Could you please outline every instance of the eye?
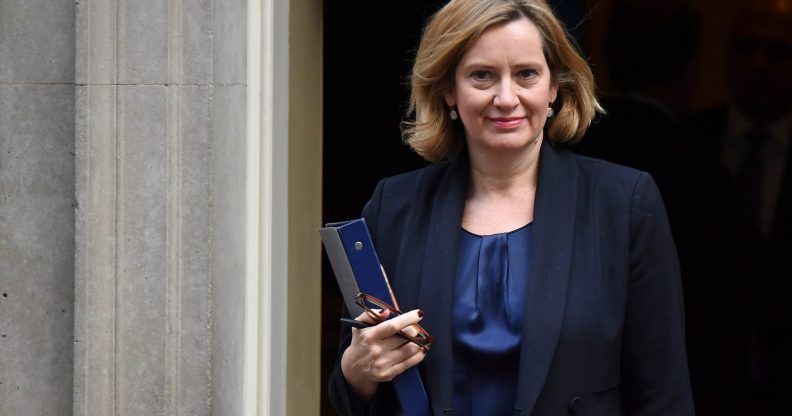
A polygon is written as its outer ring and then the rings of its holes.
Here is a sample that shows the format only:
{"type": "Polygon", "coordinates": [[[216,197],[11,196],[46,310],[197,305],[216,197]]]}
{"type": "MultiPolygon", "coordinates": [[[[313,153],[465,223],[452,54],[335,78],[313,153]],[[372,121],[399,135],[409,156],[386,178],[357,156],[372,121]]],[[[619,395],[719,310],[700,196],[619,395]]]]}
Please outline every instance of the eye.
{"type": "Polygon", "coordinates": [[[492,75],[489,71],[481,70],[476,70],[471,73],[471,78],[476,81],[487,81],[492,79],[492,75]]]}
{"type": "Polygon", "coordinates": [[[537,71],[533,69],[524,69],[517,72],[517,77],[521,79],[530,79],[535,77],[538,75],[538,71],[537,71]]]}

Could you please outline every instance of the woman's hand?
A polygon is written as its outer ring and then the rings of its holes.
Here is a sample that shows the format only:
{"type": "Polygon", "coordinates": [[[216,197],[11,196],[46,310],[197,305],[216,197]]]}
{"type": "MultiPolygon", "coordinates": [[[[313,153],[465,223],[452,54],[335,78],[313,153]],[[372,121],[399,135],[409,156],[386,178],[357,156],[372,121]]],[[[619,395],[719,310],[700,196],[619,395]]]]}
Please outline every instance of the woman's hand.
{"type": "MultiPolygon", "coordinates": [[[[352,338],[350,346],[344,351],[341,362],[342,373],[357,396],[364,400],[368,400],[372,398],[377,389],[378,383],[388,381],[419,363],[425,358],[426,350],[412,342],[406,340],[397,334],[402,330],[410,331],[409,326],[417,323],[422,319],[423,313],[417,309],[391,319],[386,320],[378,324],[365,311],[355,319],[375,325],[369,328],[360,329],[352,328],[352,338]]],[[[382,311],[383,318],[387,318],[388,311],[382,311]]]]}

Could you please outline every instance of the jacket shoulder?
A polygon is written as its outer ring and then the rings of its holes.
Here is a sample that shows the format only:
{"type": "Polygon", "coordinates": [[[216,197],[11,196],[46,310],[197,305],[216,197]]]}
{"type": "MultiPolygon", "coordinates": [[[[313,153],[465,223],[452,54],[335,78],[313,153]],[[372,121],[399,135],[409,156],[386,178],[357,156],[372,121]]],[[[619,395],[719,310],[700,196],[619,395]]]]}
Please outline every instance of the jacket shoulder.
{"type": "Polygon", "coordinates": [[[418,169],[382,179],[381,182],[384,187],[383,191],[389,190],[391,194],[409,196],[408,194],[415,193],[423,186],[429,183],[437,182],[443,177],[450,167],[451,162],[446,161],[437,163],[418,169]]]}
{"type": "Polygon", "coordinates": [[[405,219],[416,207],[416,203],[422,198],[426,198],[432,194],[431,190],[436,189],[451,166],[452,162],[441,162],[412,171],[385,178],[379,181],[372,196],[363,209],[363,216],[369,224],[370,232],[375,236],[378,229],[385,225],[392,225],[394,220],[405,219]]]}
{"type": "Polygon", "coordinates": [[[625,208],[644,210],[642,207],[655,209],[664,205],[655,180],[651,174],[637,169],[598,159],[585,156],[575,155],[576,162],[578,170],[579,192],[588,195],[590,202],[597,204],[603,204],[610,209],[621,212],[625,208]]]}
{"type": "Polygon", "coordinates": [[[382,179],[377,186],[373,197],[379,197],[379,202],[382,208],[390,212],[399,211],[400,208],[405,209],[409,206],[415,203],[417,198],[424,197],[432,193],[427,191],[437,188],[444,177],[448,172],[452,162],[440,162],[415,170],[382,179]]]}

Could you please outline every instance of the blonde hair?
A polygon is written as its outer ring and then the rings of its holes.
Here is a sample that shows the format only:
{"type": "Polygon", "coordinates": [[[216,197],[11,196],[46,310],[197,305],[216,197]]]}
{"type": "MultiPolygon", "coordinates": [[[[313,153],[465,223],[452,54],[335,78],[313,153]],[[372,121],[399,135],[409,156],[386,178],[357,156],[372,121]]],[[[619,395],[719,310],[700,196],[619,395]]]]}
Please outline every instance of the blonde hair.
{"type": "Polygon", "coordinates": [[[403,140],[417,153],[428,161],[436,162],[460,152],[465,146],[464,130],[461,124],[451,121],[443,93],[453,87],[456,67],[464,54],[487,29],[525,17],[537,26],[542,38],[543,52],[554,81],[558,86],[558,97],[553,106],[556,116],[548,120],[546,135],[553,144],[574,144],[581,139],[596,113],[603,111],[596,97],[595,84],[591,70],[569,39],[566,31],[545,0],[452,0],[431,17],[425,28],[417,53],[411,76],[411,92],[408,116],[414,113],[416,119],[403,121],[403,140]]]}

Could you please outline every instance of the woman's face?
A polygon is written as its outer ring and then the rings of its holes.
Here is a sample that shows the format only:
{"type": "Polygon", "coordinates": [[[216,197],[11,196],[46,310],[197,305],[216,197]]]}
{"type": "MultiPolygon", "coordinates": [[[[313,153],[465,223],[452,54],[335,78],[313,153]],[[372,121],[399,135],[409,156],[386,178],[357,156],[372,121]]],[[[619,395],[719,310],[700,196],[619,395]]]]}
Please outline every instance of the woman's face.
{"type": "Polygon", "coordinates": [[[557,87],[551,80],[551,74],[543,53],[541,37],[537,27],[526,17],[488,29],[463,56],[456,69],[454,86],[443,95],[447,104],[456,107],[465,129],[469,152],[513,151],[523,149],[541,140],[543,128],[547,119],[548,105],[556,99],[557,87]]]}

